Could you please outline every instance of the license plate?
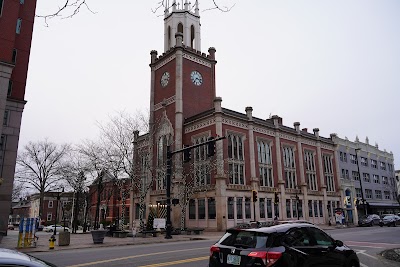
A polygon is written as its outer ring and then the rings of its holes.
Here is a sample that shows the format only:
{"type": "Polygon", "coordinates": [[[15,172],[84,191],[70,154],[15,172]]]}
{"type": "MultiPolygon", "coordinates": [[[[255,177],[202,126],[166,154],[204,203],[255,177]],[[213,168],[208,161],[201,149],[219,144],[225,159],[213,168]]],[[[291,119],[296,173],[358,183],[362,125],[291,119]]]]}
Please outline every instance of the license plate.
{"type": "Polygon", "coordinates": [[[241,257],[237,255],[233,255],[229,254],[227,256],[227,264],[236,265],[240,265],[240,263],[241,257]]]}

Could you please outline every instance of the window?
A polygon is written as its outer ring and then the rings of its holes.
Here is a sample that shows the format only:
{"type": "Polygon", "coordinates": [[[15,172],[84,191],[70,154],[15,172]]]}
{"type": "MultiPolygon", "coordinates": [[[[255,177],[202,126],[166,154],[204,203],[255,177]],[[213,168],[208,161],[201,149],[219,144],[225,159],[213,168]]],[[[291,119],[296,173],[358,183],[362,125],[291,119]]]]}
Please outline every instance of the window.
{"type": "Polygon", "coordinates": [[[372,159],[371,160],[371,167],[377,169],[377,161],[372,159]]]}
{"type": "Polygon", "coordinates": [[[322,200],[320,200],[319,203],[319,216],[322,217],[323,217],[323,207],[322,209],[323,205],[322,200]]]}
{"type": "Polygon", "coordinates": [[[306,174],[308,186],[309,191],[310,190],[316,191],[318,190],[317,181],[316,170],[314,153],[310,151],[305,151],[304,156],[306,170],[306,174]]]}
{"type": "Polygon", "coordinates": [[[362,197],[361,190],[360,188],[355,188],[356,194],[356,196],[357,198],[361,198],[362,197]]]}
{"type": "Polygon", "coordinates": [[[363,157],[361,157],[361,165],[364,166],[368,166],[368,162],[367,158],[363,157]]]}
{"type": "Polygon", "coordinates": [[[308,229],[311,236],[313,236],[314,237],[310,239],[313,240],[315,240],[316,244],[310,244],[312,245],[327,246],[331,246],[333,245],[333,241],[332,238],[322,231],[318,229],[313,227],[309,227],[308,229]]]}
{"type": "Polygon", "coordinates": [[[157,147],[157,160],[156,189],[158,190],[165,189],[166,187],[166,178],[165,178],[167,155],[167,149],[171,139],[170,135],[163,135],[159,137],[157,147]]]}
{"type": "Polygon", "coordinates": [[[9,80],[8,88],[7,95],[7,96],[11,96],[12,93],[13,81],[9,80]]]}
{"type": "MultiPolygon", "coordinates": [[[[136,203],[135,206],[135,219],[140,219],[140,207],[141,207],[140,203],[136,203]]],[[[146,218],[146,210],[145,205],[143,202],[142,209],[142,218],[146,218]]]]}
{"type": "Polygon", "coordinates": [[[292,188],[292,189],[296,188],[296,176],[295,159],[294,148],[292,147],[284,147],[282,148],[283,152],[284,169],[285,183],[286,188],[292,188]]]}
{"type": "Polygon", "coordinates": [[[230,134],[228,136],[228,150],[229,174],[230,184],[244,184],[244,161],[243,142],[243,138],[244,137],[236,135],[230,134]]]}
{"type": "Polygon", "coordinates": [[[373,178],[374,183],[379,184],[380,182],[379,175],[375,175],[374,173],[373,178]]]}
{"type": "Polygon", "coordinates": [[[368,173],[363,173],[363,181],[367,182],[371,182],[370,179],[370,174],[368,173]]]}
{"type": "Polygon", "coordinates": [[[195,201],[194,199],[190,199],[189,202],[189,219],[196,219],[195,201]]]}
{"type": "Polygon", "coordinates": [[[52,221],[52,213],[47,213],[47,221],[52,221]]]}
{"type": "Polygon", "coordinates": [[[251,199],[247,197],[245,199],[245,218],[247,219],[251,219],[251,199]]]}
{"type": "Polygon", "coordinates": [[[205,199],[198,199],[198,219],[205,219],[205,199]]]}
{"type": "Polygon", "coordinates": [[[48,208],[53,208],[53,200],[49,200],[48,203],[48,208]]]}
{"type": "Polygon", "coordinates": [[[228,200],[228,219],[234,219],[234,204],[233,197],[229,197],[228,200]]]}
{"type": "Polygon", "coordinates": [[[258,156],[260,176],[260,185],[263,186],[270,187],[274,187],[273,183],[272,164],[271,149],[270,144],[264,141],[259,141],[258,143],[257,141],[258,152],[258,156]]]}
{"type": "Polygon", "coordinates": [[[309,200],[308,203],[309,213],[309,217],[313,217],[313,213],[312,200],[309,200]]]}
{"type": "Polygon", "coordinates": [[[324,173],[327,189],[328,192],[333,192],[335,191],[334,178],[333,166],[332,159],[332,155],[323,155],[323,163],[324,173]]]}
{"type": "Polygon", "coordinates": [[[310,244],[310,239],[307,232],[305,228],[295,228],[291,230],[290,230],[285,236],[283,240],[284,243],[292,247],[300,246],[302,247],[311,245],[310,244]]]}
{"type": "Polygon", "coordinates": [[[356,155],[350,154],[350,162],[353,164],[357,164],[357,159],[356,155]]]}
{"type": "Polygon", "coordinates": [[[360,180],[359,173],[356,171],[352,171],[352,176],[354,180],[360,180]]]}
{"type": "Polygon", "coordinates": [[[375,190],[375,198],[378,199],[382,199],[382,191],[380,190],[375,190]]]}
{"type": "Polygon", "coordinates": [[[390,200],[391,199],[390,195],[390,191],[384,191],[385,198],[386,200],[390,200]]]}
{"type": "Polygon", "coordinates": [[[265,198],[261,198],[260,197],[259,202],[260,218],[264,219],[266,218],[265,215],[266,217],[265,210],[265,198]]]}
{"type": "Polygon", "coordinates": [[[243,203],[242,205],[243,199],[241,198],[236,198],[236,202],[237,214],[237,219],[243,219],[243,203]]]}
{"type": "Polygon", "coordinates": [[[286,214],[287,218],[292,218],[291,211],[291,201],[290,199],[286,199],[286,214]]]}
{"type": "Polygon", "coordinates": [[[4,4],[4,0],[0,0],[0,18],[2,16],[3,6],[4,4]]]}
{"type": "Polygon", "coordinates": [[[139,185],[141,191],[144,192],[147,190],[147,187],[150,182],[148,178],[149,168],[149,159],[148,161],[149,155],[147,154],[140,156],[140,164],[141,181],[141,185],[139,185]]]}
{"type": "Polygon", "coordinates": [[[0,151],[4,151],[6,146],[6,135],[1,135],[0,140],[0,151]]]}
{"type": "Polygon", "coordinates": [[[316,200],[313,201],[314,205],[314,217],[318,217],[318,201],[316,200]]]}
{"type": "Polygon", "coordinates": [[[347,154],[344,152],[340,152],[340,161],[345,162],[347,162],[347,154]]]}
{"type": "Polygon", "coordinates": [[[272,218],[272,199],[267,199],[267,218],[272,218]]]}
{"type": "Polygon", "coordinates": [[[20,0],[20,4],[24,4],[24,0],[20,0]]]}
{"type": "Polygon", "coordinates": [[[21,31],[22,19],[20,18],[17,19],[16,29],[16,33],[19,34],[20,34],[21,31]]]}
{"type": "Polygon", "coordinates": [[[7,108],[6,110],[4,110],[3,122],[3,126],[8,126],[8,124],[10,116],[10,112],[7,108]]]}
{"type": "Polygon", "coordinates": [[[386,163],[384,162],[380,162],[380,166],[381,170],[386,170],[386,163]]]}
{"type": "Polygon", "coordinates": [[[387,185],[388,185],[388,178],[386,176],[382,176],[382,184],[387,185]]]}
{"type": "MultiPolygon", "coordinates": [[[[210,169],[211,165],[208,157],[207,156],[207,146],[202,145],[194,149],[194,174],[196,186],[200,186],[207,185],[211,183],[211,171],[210,169]]],[[[208,136],[203,136],[198,138],[193,142],[196,144],[200,144],[205,142],[208,141],[208,136]]]]}
{"type": "Polygon", "coordinates": [[[388,164],[388,169],[389,171],[393,171],[393,165],[389,163],[388,164]]]}
{"type": "Polygon", "coordinates": [[[216,217],[216,209],[215,198],[209,198],[208,201],[208,219],[215,219],[216,217]]]}
{"type": "Polygon", "coordinates": [[[370,189],[365,189],[366,199],[372,199],[372,190],[370,189]]]}

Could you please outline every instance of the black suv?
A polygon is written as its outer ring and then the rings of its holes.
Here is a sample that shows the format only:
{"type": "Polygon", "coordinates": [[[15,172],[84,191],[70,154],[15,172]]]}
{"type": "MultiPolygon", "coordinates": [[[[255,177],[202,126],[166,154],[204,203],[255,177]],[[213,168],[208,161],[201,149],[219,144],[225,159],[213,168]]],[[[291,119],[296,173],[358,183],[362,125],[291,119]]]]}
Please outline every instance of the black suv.
{"type": "Polygon", "coordinates": [[[231,267],[235,266],[246,267],[254,266],[267,267],[306,267],[319,267],[323,266],[330,267],[360,267],[359,260],[355,252],[340,241],[333,238],[318,227],[308,223],[288,223],[267,227],[244,229],[234,228],[228,229],[222,238],[210,248],[210,252],[209,267],[231,267]]]}

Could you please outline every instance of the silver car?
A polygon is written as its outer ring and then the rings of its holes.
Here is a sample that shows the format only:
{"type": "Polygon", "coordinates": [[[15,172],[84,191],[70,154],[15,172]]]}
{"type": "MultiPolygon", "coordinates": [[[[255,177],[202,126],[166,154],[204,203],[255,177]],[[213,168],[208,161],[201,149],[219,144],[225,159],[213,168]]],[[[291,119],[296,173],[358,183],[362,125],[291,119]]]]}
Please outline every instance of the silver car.
{"type": "Polygon", "coordinates": [[[400,216],[396,215],[387,215],[383,217],[382,218],[379,224],[381,227],[386,226],[393,226],[400,225],[400,216]]]}
{"type": "Polygon", "coordinates": [[[0,266],[9,266],[30,267],[56,267],[56,265],[50,263],[39,259],[27,254],[13,250],[9,249],[0,248],[0,266]]]}

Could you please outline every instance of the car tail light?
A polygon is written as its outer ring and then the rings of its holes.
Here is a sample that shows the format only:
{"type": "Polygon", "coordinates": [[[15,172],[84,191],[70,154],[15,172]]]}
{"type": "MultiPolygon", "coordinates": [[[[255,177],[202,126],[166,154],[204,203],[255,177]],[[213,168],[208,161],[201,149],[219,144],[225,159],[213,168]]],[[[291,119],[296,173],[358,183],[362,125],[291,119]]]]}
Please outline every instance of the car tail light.
{"type": "Polygon", "coordinates": [[[220,248],[214,245],[212,247],[211,245],[210,252],[210,256],[212,256],[214,252],[220,252],[220,248]]]}
{"type": "Polygon", "coordinates": [[[261,258],[266,266],[267,267],[269,267],[273,265],[282,255],[282,253],[280,252],[269,252],[261,251],[257,251],[255,252],[251,252],[247,255],[250,257],[261,258]]]}

